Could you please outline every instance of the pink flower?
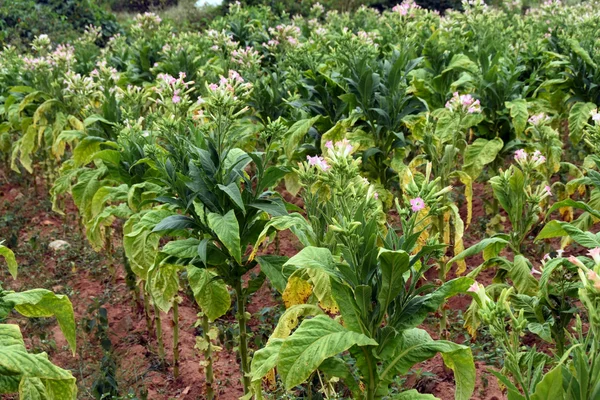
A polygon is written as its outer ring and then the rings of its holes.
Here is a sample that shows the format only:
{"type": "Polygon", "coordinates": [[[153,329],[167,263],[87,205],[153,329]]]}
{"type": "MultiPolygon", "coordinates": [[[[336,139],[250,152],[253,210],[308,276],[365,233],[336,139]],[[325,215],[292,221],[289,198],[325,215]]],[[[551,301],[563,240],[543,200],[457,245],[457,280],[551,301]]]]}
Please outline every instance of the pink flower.
{"type": "Polygon", "coordinates": [[[209,85],[209,89],[214,92],[215,91],[218,89],[218,85],[214,83],[213,83],[209,85]]]}
{"type": "Polygon", "coordinates": [[[526,150],[520,149],[515,152],[514,157],[516,161],[523,161],[527,159],[527,152],[524,151],[526,150]]]}
{"type": "Polygon", "coordinates": [[[469,288],[467,291],[468,292],[476,293],[479,289],[479,284],[476,280],[469,288]]]}
{"type": "Polygon", "coordinates": [[[534,268],[533,267],[531,271],[532,275],[541,275],[541,272],[537,270],[534,268]]]}
{"type": "Polygon", "coordinates": [[[327,171],[330,167],[327,163],[323,158],[324,157],[316,156],[312,157],[307,155],[307,159],[310,166],[317,166],[323,171],[327,171]]]}
{"type": "Polygon", "coordinates": [[[172,102],[175,104],[179,103],[181,101],[181,97],[176,94],[172,97],[172,102]]]}
{"type": "Polygon", "coordinates": [[[586,275],[587,275],[588,280],[589,280],[592,282],[595,289],[600,290],[600,277],[595,271],[589,270],[586,275]]]}
{"type": "Polygon", "coordinates": [[[596,264],[600,264],[600,247],[597,247],[588,251],[588,255],[592,257],[594,260],[596,264]]]}
{"type": "Polygon", "coordinates": [[[544,188],[544,190],[548,196],[552,196],[552,194],[551,187],[547,185],[544,188]]]}
{"type": "Polygon", "coordinates": [[[327,141],[325,145],[325,147],[329,149],[333,149],[333,142],[331,141],[327,141]]]}
{"type": "Polygon", "coordinates": [[[533,153],[532,158],[532,159],[536,164],[536,166],[542,164],[546,159],[541,153],[539,150],[537,150],[533,153]]]}
{"type": "Polygon", "coordinates": [[[376,191],[374,194],[374,198],[377,200],[379,197],[379,195],[376,191]]]}
{"type": "Polygon", "coordinates": [[[422,198],[418,197],[414,199],[412,199],[410,200],[411,208],[413,212],[418,212],[423,209],[425,208],[425,204],[422,198]]]}
{"type": "Polygon", "coordinates": [[[596,109],[592,111],[591,116],[592,120],[595,122],[596,122],[600,121],[600,114],[596,109]]]}

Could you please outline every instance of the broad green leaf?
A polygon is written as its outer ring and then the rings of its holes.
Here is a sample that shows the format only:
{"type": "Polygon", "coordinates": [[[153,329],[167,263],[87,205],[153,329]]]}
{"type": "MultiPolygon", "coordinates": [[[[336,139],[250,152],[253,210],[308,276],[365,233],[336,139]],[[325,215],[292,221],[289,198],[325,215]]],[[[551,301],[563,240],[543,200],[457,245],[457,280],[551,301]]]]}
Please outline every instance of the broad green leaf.
{"type": "Polygon", "coordinates": [[[427,332],[421,329],[414,328],[402,332],[387,344],[381,354],[383,365],[380,375],[380,382],[377,393],[384,394],[388,391],[388,386],[396,376],[405,374],[416,364],[435,356],[438,352],[442,353],[446,365],[454,370],[456,382],[455,399],[460,400],[468,400],[473,392],[475,384],[475,368],[471,352],[469,347],[446,341],[434,341],[427,332]]]}
{"type": "Polygon", "coordinates": [[[378,257],[380,261],[381,277],[381,286],[378,292],[378,302],[382,313],[385,313],[389,305],[404,289],[404,281],[403,276],[405,272],[409,270],[410,266],[408,253],[402,250],[394,251],[381,248],[378,257]]]}
{"type": "Polygon", "coordinates": [[[7,247],[1,244],[0,245],[0,256],[4,257],[7,264],[8,270],[11,275],[13,279],[17,279],[18,267],[14,253],[7,247]]]}
{"type": "Polygon", "coordinates": [[[151,295],[156,306],[163,312],[168,313],[172,305],[172,303],[179,290],[179,272],[182,268],[182,266],[173,264],[163,264],[157,262],[149,269],[146,287],[148,291],[151,295]]]}
{"type": "Polygon", "coordinates": [[[463,171],[467,173],[473,180],[477,179],[483,170],[484,166],[494,161],[502,149],[504,145],[503,141],[499,138],[495,138],[491,140],[481,138],[477,138],[471,145],[467,146],[464,155],[463,171]]]}
{"type": "Polygon", "coordinates": [[[157,232],[169,230],[177,230],[191,228],[195,227],[196,225],[193,219],[189,217],[182,215],[170,215],[162,220],[153,228],[152,232],[157,232]]]}
{"type": "Polygon", "coordinates": [[[332,357],[354,346],[376,346],[377,342],[367,336],[347,330],[337,322],[325,315],[320,315],[310,319],[304,320],[298,329],[289,337],[281,345],[277,367],[285,386],[288,390],[306,381],[325,359],[332,357]]]}
{"type": "Polygon", "coordinates": [[[92,159],[94,154],[98,152],[101,148],[101,144],[107,140],[101,137],[91,136],[87,136],[80,141],[73,151],[73,158],[76,167],[88,164],[92,159]]]}
{"type": "Polygon", "coordinates": [[[465,70],[474,74],[478,74],[478,68],[476,64],[467,56],[463,54],[454,54],[451,59],[446,69],[442,71],[442,74],[455,70],[465,70]]]}
{"type": "Polygon", "coordinates": [[[538,283],[531,273],[531,269],[526,258],[521,255],[515,255],[511,270],[509,271],[509,275],[515,287],[520,294],[528,294],[533,295],[537,291],[538,283]]]}
{"type": "Polygon", "coordinates": [[[447,270],[449,270],[450,266],[455,262],[477,254],[481,252],[491,245],[500,244],[508,244],[509,242],[503,238],[497,237],[490,238],[486,238],[455,256],[455,257],[448,261],[447,266],[447,270]]]}
{"type": "Polygon", "coordinates": [[[329,249],[318,247],[308,246],[303,249],[297,254],[288,260],[284,265],[285,266],[290,265],[302,268],[309,268],[322,269],[328,271],[332,271],[334,267],[334,262],[333,257],[329,249]]]}
{"type": "Polygon", "coordinates": [[[363,322],[361,316],[361,312],[359,307],[356,302],[352,289],[348,286],[333,279],[331,281],[332,293],[335,300],[339,307],[342,318],[343,325],[348,329],[358,333],[367,334],[368,331],[363,322]]]}
{"type": "Polygon", "coordinates": [[[242,253],[240,247],[240,234],[238,222],[234,211],[231,210],[224,215],[221,215],[217,213],[209,213],[207,216],[209,226],[214,232],[226,248],[237,263],[241,264],[242,253]]]}
{"type": "Polygon", "coordinates": [[[284,340],[275,338],[270,338],[269,341],[265,347],[255,352],[252,358],[250,375],[252,381],[260,381],[271,370],[276,367],[278,360],[280,351],[284,340]]]}
{"type": "Polygon", "coordinates": [[[562,400],[564,397],[563,385],[562,378],[563,378],[562,371],[562,365],[558,365],[550,371],[546,373],[540,382],[535,386],[535,392],[531,396],[531,400],[545,400],[549,399],[558,400],[562,400]]]}
{"type": "Polygon", "coordinates": [[[236,182],[233,182],[226,186],[219,184],[218,186],[222,191],[226,193],[238,208],[245,214],[246,211],[240,190],[236,182]]]}
{"type": "Polygon", "coordinates": [[[16,311],[27,317],[50,317],[55,316],[60,328],[64,335],[68,343],[71,350],[75,355],[76,345],[76,328],[72,304],[66,295],[58,295],[45,289],[33,289],[23,292],[6,294],[2,300],[13,304],[16,311]]]}
{"type": "Polygon", "coordinates": [[[572,224],[564,221],[552,220],[546,224],[535,240],[569,235],[577,243],[587,248],[591,248],[600,247],[600,239],[596,235],[591,232],[583,231],[572,224]]]}
{"type": "Polygon", "coordinates": [[[561,208],[566,207],[571,207],[583,210],[591,214],[596,218],[600,218],[600,211],[597,210],[589,206],[587,203],[579,201],[575,201],[571,199],[565,199],[567,200],[560,201],[553,204],[547,212],[547,215],[549,215],[553,212],[561,208]]]}
{"type": "Polygon", "coordinates": [[[433,292],[422,296],[418,296],[413,298],[405,304],[401,309],[397,310],[393,316],[390,325],[399,331],[412,328],[422,323],[429,313],[437,311],[447,298],[460,293],[466,293],[467,289],[473,284],[474,280],[467,277],[461,277],[449,281],[445,283],[433,292]]]}
{"type": "Polygon", "coordinates": [[[535,241],[551,238],[558,237],[562,237],[568,235],[561,225],[560,221],[556,220],[551,220],[545,225],[535,239],[535,241]]]}
{"type": "Polygon", "coordinates": [[[288,257],[271,255],[257,257],[257,261],[260,266],[262,272],[264,272],[271,284],[279,293],[283,293],[286,287],[288,277],[295,271],[295,267],[284,267],[284,265],[289,259],[288,257]]]}
{"type": "Polygon", "coordinates": [[[294,123],[288,130],[285,136],[284,149],[288,160],[292,160],[297,149],[300,143],[304,137],[308,132],[313,125],[321,118],[321,116],[317,116],[312,118],[300,120],[294,123]]]}
{"type": "Polygon", "coordinates": [[[207,269],[199,268],[189,265],[187,269],[188,282],[193,292],[195,300],[211,322],[226,314],[231,306],[231,298],[226,286],[221,280],[215,279],[216,275],[207,269]]]}
{"type": "Polygon", "coordinates": [[[568,119],[569,133],[569,137],[575,145],[581,140],[583,136],[583,132],[586,125],[591,116],[591,112],[598,107],[593,103],[585,103],[579,102],[574,104],[571,108],[568,119]]]}
{"type": "Polygon", "coordinates": [[[123,227],[123,246],[131,267],[135,275],[146,282],[148,271],[154,263],[158,250],[160,239],[160,235],[151,231],[161,220],[174,213],[164,209],[154,209],[152,210],[146,210],[134,215],[127,220],[123,227]]]}
{"type": "Polygon", "coordinates": [[[161,250],[161,252],[178,258],[193,258],[198,256],[198,247],[200,243],[200,240],[193,238],[188,238],[186,239],[178,240],[174,240],[167,243],[161,250]]]}
{"type": "Polygon", "coordinates": [[[77,389],[76,380],[69,371],[61,369],[50,362],[45,353],[35,354],[28,354],[24,345],[21,333],[17,325],[7,324],[0,324],[0,394],[7,394],[19,392],[22,399],[26,400],[40,398],[47,400],[75,400],[77,396],[77,389]],[[39,394],[45,397],[34,397],[39,394]]]}
{"type": "Polygon", "coordinates": [[[510,110],[510,115],[512,119],[513,126],[518,138],[523,133],[526,127],[529,116],[528,109],[528,105],[526,99],[517,99],[517,100],[505,102],[505,106],[510,110]]]}

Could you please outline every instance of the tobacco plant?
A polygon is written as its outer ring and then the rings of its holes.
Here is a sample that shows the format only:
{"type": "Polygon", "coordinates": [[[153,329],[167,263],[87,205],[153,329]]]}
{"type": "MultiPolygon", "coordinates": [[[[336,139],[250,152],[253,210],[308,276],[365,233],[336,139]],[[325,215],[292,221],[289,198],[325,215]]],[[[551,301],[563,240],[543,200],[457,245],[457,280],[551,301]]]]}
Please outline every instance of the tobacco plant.
{"type": "MultiPolygon", "coordinates": [[[[287,390],[312,379],[313,375],[331,382],[334,377],[341,379],[354,398],[379,399],[389,395],[389,387],[397,374],[404,374],[416,363],[442,352],[447,366],[455,370],[458,398],[469,398],[473,388],[474,370],[470,348],[445,341],[435,341],[423,330],[416,328],[430,312],[435,311],[449,297],[466,290],[473,282],[469,277],[451,280],[436,288],[431,285],[417,286],[420,279],[443,247],[434,241],[418,242],[426,226],[421,221],[427,218],[427,213],[401,211],[403,235],[390,228],[387,235],[378,218],[382,210],[373,187],[358,176],[358,164],[351,159],[352,146],[346,141],[328,146],[328,156],[311,158],[299,174],[304,178],[309,222],[291,216],[274,218],[270,224],[275,230],[292,227],[302,241],[318,243],[325,247],[308,246],[271,272],[273,281],[287,280],[283,295],[288,309],[282,316],[266,347],[258,351],[253,358],[251,375],[257,398],[261,398],[260,382],[274,367],[287,390]],[[318,201],[341,205],[320,211],[309,205],[318,201]],[[358,369],[355,374],[344,357],[339,357],[347,351],[358,369]],[[333,318],[325,313],[340,313],[340,318],[333,318]],[[323,236],[314,233],[324,228],[327,233],[323,236]]],[[[433,184],[423,196],[434,208],[440,199],[433,184]]],[[[400,393],[393,398],[419,398],[420,394],[414,390],[400,393]]],[[[261,265],[273,259],[262,257],[261,265]]],[[[332,389],[324,388],[325,393],[332,389]]]]}

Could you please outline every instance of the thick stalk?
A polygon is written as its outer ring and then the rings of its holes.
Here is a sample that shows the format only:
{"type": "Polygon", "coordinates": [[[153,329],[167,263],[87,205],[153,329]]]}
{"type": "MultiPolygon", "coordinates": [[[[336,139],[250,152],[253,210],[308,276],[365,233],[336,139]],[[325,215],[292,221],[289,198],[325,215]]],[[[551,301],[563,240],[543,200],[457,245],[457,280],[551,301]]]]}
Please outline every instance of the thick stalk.
{"type": "Polygon", "coordinates": [[[213,400],[214,396],[213,381],[214,383],[213,368],[212,343],[208,334],[209,328],[209,323],[207,315],[202,315],[202,319],[203,339],[207,342],[205,351],[204,349],[205,367],[206,391],[206,396],[207,400],[213,400]]]}
{"type": "Polygon", "coordinates": [[[245,309],[245,304],[246,298],[243,291],[241,279],[235,283],[235,288],[237,303],[237,312],[236,317],[239,327],[239,349],[241,361],[242,375],[242,381],[244,389],[244,394],[249,393],[251,383],[249,375],[250,370],[249,368],[248,351],[245,309]]]}
{"type": "Polygon", "coordinates": [[[160,311],[155,303],[154,306],[155,321],[156,329],[156,333],[158,345],[158,354],[161,365],[165,366],[164,365],[165,361],[165,353],[162,334],[162,324],[160,315],[160,311]]]}
{"type": "Polygon", "coordinates": [[[140,284],[140,291],[143,295],[143,300],[144,310],[147,328],[148,334],[151,335],[152,333],[152,322],[150,314],[150,307],[149,302],[148,295],[145,290],[143,281],[141,281],[140,284]]]}
{"type": "Polygon", "coordinates": [[[173,302],[173,363],[173,375],[176,380],[179,376],[179,325],[178,298],[176,297],[173,302]]]}
{"type": "Polygon", "coordinates": [[[105,238],[105,247],[107,256],[108,268],[113,283],[117,282],[116,281],[116,272],[113,257],[113,250],[112,241],[111,230],[110,226],[105,226],[104,230],[105,238]]]}

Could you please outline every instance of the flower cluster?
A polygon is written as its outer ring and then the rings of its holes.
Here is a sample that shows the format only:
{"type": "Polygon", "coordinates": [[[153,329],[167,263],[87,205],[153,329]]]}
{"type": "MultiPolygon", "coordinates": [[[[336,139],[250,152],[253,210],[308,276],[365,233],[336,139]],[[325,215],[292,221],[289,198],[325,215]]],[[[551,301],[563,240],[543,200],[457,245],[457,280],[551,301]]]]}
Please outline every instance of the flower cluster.
{"type": "Polygon", "coordinates": [[[42,55],[46,54],[47,52],[51,50],[51,41],[48,35],[46,34],[42,34],[40,35],[35,37],[31,45],[32,49],[39,54],[42,55]]]}
{"type": "Polygon", "coordinates": [[[219,32],[215,30],[211,29],[211,30],[206,31],[207,36],[211,39],[213,44],[211,47],[212,50],[217,52],[219,51],[223,51],[227,53],[230,53],[239,47],[239,43],[233,40],[232,36],[228,34],[225,30],[219,32]]]}
{"type": "Polygon", "coordinates": [[[530,157],[528,153],[522,149],[518,149],[514,154],[514,158],[517,163],[523,167],[530,166],[531,168],[535,168],[541,165],[546,161],[546,157],[542,155],[540,151],[536,150],[530,157]]]}
{"type": "Polygon", "coordinates": [[[354,149],[354,148],[350,143],[349,139],[343,139],[342,141],[338,141],[334,143],[331,141],[326,142],[325,146],[327,149],[329,155],[334,158],[337,157],[341,157],[345,158],[351,155],[354,149]]]}
{"type": "Polygon", "coordinates": [[[102,27],[100,26],[97,27],[91,24],[87,26],[81,38],[83,42],[94,44],[98,39],[100,39],[102,32],[102,27]]]}
{"type": "Polygon", "coordinates": [[[292,25],[278,25],[274,28],[270,27],[268,30],[271,35],[273,40],[275,40],[279,43],[287,43],[293,47],[297,47],[300,43],[299,39],[301,34],[301,30],[298,26],[292,25]]]}
{"type": "Polygon", "coordinates": [[[412,10],[420,9],[421,7],[416,4],[413,0],[405,0],[400,4],[398,4],[392,8],[392,11],[398,13],[403,16],[406,16],[412,10]]]}
{"type": "Polygon", "coordinates": [[[236,49],[231,52],[231,58],[232,62],[238,64],[244,68],[251,68],[255,66],[259,66],[262,56],[255,50],[251,47],[247,46],[246,49],[236,49]]]}
{"type": "Polygon", "coordinates": [[[598,124],[600,121],[600,111],[599,113],[597,109],[593,109],[591,113],[591,117],[595,124],[598,124]]]}
{"type": "Polygon", "coordinates": [[[307,159],[309,166],[317,166],[323,171],[327,171],[330,167],[323,157],[319,156],[314,156],[312,157],[307,155],[307,159]]]}
{"type": "Polygon", "coordinates": [[[158,104],[175,106],[180,105],[185,105],[189,104],[189,98],[188,93],[194,89],[189,87],[195,82],[191,81],[185,81],[186,75],[184,72],[180,72],[178,78],[177,78],[165,73],[158,74],[157,84],[155,91],[159,97],[156,101],[158,104]]]}
{"type": "Polygon", "coordinates": [[[454,92],[452,98],[446,103],[445,107],[451,111],[469,113],[467,114],[477,113],[481,112],[481,108],[479,100],[474,99],[470,94],[461,95],[457,92],[454,92]]]}
{"type": "Polygon", "coordinates": [[[375,32],[371,32],[359,31],[356,36],[357,36],[360,41],[366,44],[376,47],[379,46],[375,43],[375,39],[377,38],[377,33],[375,32]]]}
{"type": "Polygon", "coordinates": [[[162,19],[156,14],[151,12],[147,12],[143,14],[138,14],[134,19],[135,24],[133,26],[133,30],[139,30],[146,33],[152,33],[159,29],[162,19]]]}

